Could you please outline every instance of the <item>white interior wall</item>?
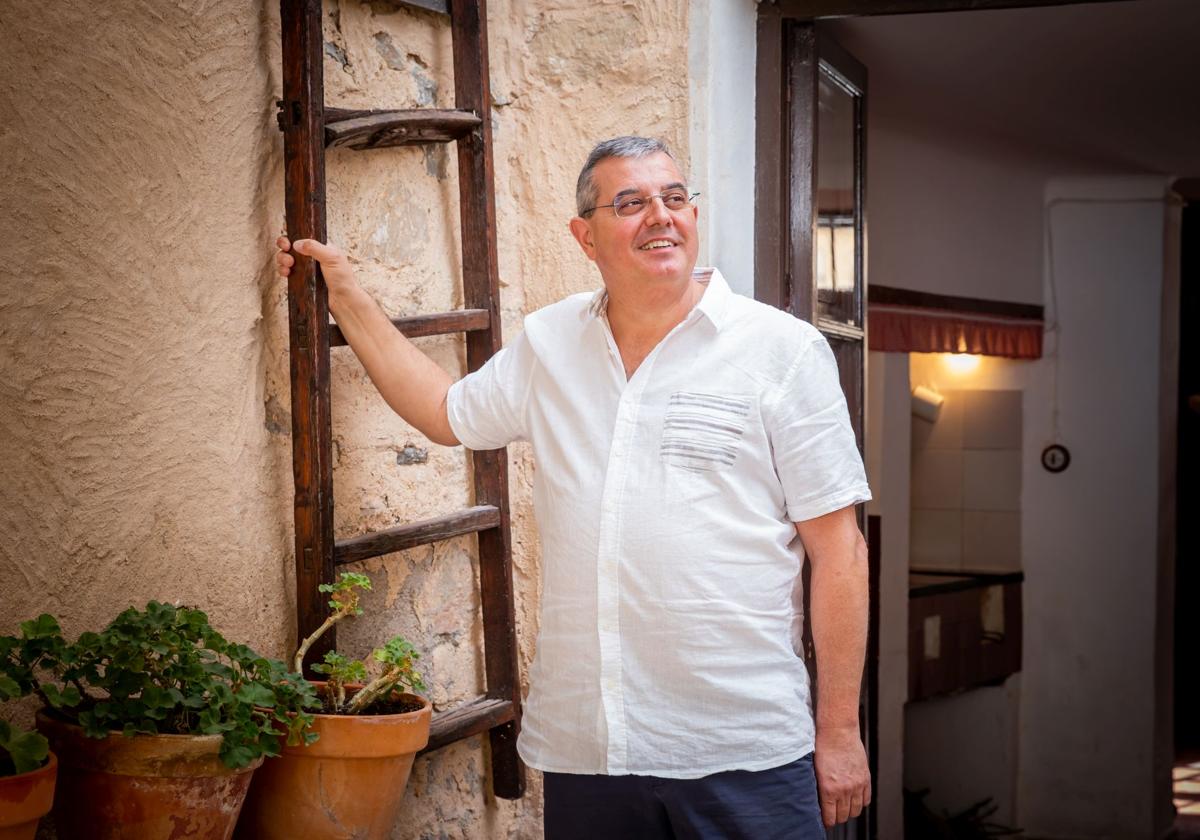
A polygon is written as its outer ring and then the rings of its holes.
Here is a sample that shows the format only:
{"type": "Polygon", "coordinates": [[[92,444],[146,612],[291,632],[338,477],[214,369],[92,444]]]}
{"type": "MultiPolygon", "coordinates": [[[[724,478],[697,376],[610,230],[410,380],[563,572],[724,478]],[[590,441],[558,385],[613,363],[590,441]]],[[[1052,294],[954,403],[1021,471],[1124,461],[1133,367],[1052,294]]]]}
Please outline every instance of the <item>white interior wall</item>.
{"type": "Polygon", "coordinates": [[[700,193],[700,264],[717,265],[734,291],[752,297],[754,285],[754,208],[755,76],[757,3],[753,0],[694,0],[691,8],[689,37],[691,182],[700,193]]]}
{"type": "Polygon", "coordinates": [[[868,127],[868,206],[871,283],[926,292],[1041,304],[1042,189],[1045,176],[1037,161],[1014,147],[977,134],[965,135],[956,129],[872,111],[868,127]]]}
{"type": "MultiPolygon", "coordinates": [[[[1158,435],[1161,299],[1164,273],[1165,181],[1160,177],[1055,181],[1047,186],[1057,291],[1059,420],[1062,440],[1073,453],[1069,470],[1056,476],[1027,463],[1023,551],[1025,558],[1025,657],[1022,680],[1019,797],[1022,822],[1030,833],[1052,836],[1153,837],[1154,663],[1159,472],[1158,435]]],[[[1041,361],[1043,407],[1026,413],[1030,442],[1050,439],[1053,357],[1041,361]]]]}
{"type": "Polygon", "coordinates": [[[1011,827],[1016,821],[1016,791],[1020,674],[1008,678],[1002,685],[979,688],[959,694],[910,704],[905,710],[904,721],[908,748],[903,754],[905,788],[915,791],[930,789],[923,803],[937,813],[958,813],[989,798],[996,809],[990,820],[1011,827]]]}

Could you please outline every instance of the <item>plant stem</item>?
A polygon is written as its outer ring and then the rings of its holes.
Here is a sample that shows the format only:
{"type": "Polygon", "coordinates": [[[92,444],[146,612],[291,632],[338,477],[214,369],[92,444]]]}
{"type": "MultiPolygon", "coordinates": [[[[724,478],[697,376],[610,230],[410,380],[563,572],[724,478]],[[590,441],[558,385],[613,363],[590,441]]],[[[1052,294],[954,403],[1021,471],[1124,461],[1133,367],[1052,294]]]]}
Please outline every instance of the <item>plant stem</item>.
{"type": "Polygon", "coordinates": [[[294,659],[293,670],[299,674],[303,674],[303,660],[310,647],[329,629],[345,616],[344,612],[339,611],[328,616],[322,624],[314,632],[304,639],[296,653],[294,659]]]}
{"type": "Polygon", "coordinates": [[[401,675],[400,669],[392,667],[358,691],[346,707],[346,714],[359,714],[377,700],[388,695],[394,688],[401,675]]]}

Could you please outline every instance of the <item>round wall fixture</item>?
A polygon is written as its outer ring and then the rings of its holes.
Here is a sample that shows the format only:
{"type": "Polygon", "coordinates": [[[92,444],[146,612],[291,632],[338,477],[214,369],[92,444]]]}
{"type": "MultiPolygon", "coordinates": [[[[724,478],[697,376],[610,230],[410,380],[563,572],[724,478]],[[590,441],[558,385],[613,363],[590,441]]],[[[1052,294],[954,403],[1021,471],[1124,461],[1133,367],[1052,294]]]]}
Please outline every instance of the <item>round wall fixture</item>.
{"type": "Polygon", "coordinates": [[[1053,444],[1045,448],[1041,455],[1041,462],[1044,469],[1051,473],[1060,473],[1067,469],[1070,464],[1071,458],[1070,454],[1066,447],[1059,444],[1053,444]]]}

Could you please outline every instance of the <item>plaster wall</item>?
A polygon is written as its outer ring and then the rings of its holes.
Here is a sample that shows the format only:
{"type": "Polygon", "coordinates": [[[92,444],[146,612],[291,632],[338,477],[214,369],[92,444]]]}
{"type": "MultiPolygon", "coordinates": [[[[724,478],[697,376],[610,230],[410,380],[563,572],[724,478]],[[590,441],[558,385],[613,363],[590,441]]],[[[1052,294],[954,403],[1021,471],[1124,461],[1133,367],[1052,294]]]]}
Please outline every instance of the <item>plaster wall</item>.
{"type": "MultiPolygon", "coordinates": [[[[221,1],[176,5],[124,0],[109,5],[11,3],[1,15],[0,104],[7,118],[0,142],[7,278],[0,296],[0,458],[8,466],[0,490],[0,633],[42,610],[57,613],[70,634],[104,623],[123,607],[155,597],[200,605],[226,634],[278,657],[289,653],[295,637],[286,295],[273,273],[273,239],[282,224],[282,143],[273,118],[280,83],[278,6],[221,1]]],[[[624,132],[662,136],[688,164],[687,75],[660,59],[665,49],[687,49],[686,3],[498,0],[488,10],[504,335],[515,335],[525,313],[600,282],[567,232],[577,169],[595,141],[624,132]]],[[[460,306],[456,164],[452,149],[396,149],[365,153],[338,150],[328,156],[329,237],[350,250],[362,281],[391,315],[435,312],[460,306]]],[[[338,538],[455,510],[471,501],[464,451],[433,446],[389,412],[346,348],[332,358],[335,526],[338,538]]],[[[434,708],[448,708],[481,692],[483,678],[473,538],[462,538],[365,563],[376,585],[363,618],[340,634],[342,649],[360,656],[391,633],[404,632],[421,650],[434,708]]],[[[448,28],[435,16],[385,2],[325,2],[326,102],[343,107],[453,107],[448,28]]],[[[489,758],[478,737],[417,761],[395,837],[539,837],[540,777],[532,771],[527,798],[511,803],[489,794],[489,758]]],[[[520,445],[510,450],[517,619],[523,671],[532,657],[537,629],[539,549],[530,506],[531,453],[520,445]]],[[[462,374],[465,356],[457,338],[430,338],[419,344],[450,372],[462,374]]]]}

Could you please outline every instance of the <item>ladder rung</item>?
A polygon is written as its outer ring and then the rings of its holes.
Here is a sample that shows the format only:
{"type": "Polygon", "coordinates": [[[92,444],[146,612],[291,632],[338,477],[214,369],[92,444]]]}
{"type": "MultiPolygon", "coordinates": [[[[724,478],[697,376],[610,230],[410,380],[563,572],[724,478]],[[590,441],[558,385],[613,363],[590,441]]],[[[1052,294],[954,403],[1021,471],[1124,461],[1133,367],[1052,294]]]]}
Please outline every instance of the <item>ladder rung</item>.
{"type": "Polygon", "coordinates": [[[325,143],[328,148],[345,147],[358,150],[453,141],[468,134],[481,124],[480,117],[469,111],[425,109],[391,110],[352,110],[326,107],[325,112],[325,143]]]}
{"type": "Polygon", "coordinates": [[[449,4],[448,0],[394,0],[398,5],[411,7],[448,16],[449,14],[449,4]]]}
{"type": "Polygon", "coordinates": [[[483,696],[444,713],[434,715],[431,723],[429,743],[421,752],[425,753],[433,751],[468,737],[486,732],[495,727],[514,720],[512,701],[483,696]]]}
{"type": "MultiPolygon", "coordinates": [[[[409,338],[455,333],[487,330],[490,326],[490,316],[488,311],[483,309],[466,309],[450,312],[390,319],[396,328],[409,338]]],[[[347,342],[340,329],[334,324],[330,324],[329,346],[346,346],[347,342]]]]}
{"type": "Polygon", "coordinates": [[[498,527],[501,521],[499,509],[491,505],[480,505],[452,514],[335,542],[334,553],[334,565],[345,564],[395,552],[466,534],[478,532],[498,527]]]}

